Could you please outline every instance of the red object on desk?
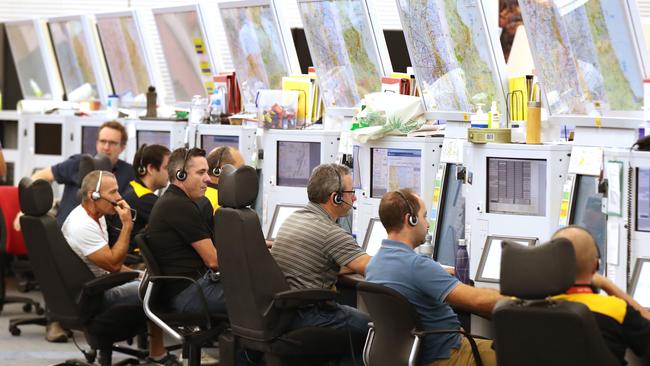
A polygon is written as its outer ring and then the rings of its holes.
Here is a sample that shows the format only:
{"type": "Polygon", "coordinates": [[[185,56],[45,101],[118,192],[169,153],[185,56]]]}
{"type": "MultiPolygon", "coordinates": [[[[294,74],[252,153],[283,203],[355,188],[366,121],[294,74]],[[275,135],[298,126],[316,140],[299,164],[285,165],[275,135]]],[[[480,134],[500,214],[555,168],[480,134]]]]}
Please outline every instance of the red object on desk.
{"type": "Polygon", "coordinates": [[[7,234],[6,248],[3,248],[7,253],[15,255],[26,255],[27,253],[22,232],[14,230],[13,226],[13,222],[16,216],[20,211],[18,192],[18,187],[12,186],[0,186],[0,208],[4,217],[5,227],[7,234]]]}

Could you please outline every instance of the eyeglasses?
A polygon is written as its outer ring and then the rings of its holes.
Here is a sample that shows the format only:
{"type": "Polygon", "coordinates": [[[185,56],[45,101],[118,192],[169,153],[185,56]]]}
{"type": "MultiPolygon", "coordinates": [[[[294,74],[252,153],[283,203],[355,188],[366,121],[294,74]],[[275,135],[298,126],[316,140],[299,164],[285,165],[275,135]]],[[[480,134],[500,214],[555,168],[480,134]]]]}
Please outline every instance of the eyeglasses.
{"type": "Polygon", "coordinates": [[[120,145],[120,142],[118,141],[107,140],[101,139],[102,140],[98,140],[98,142],[100,145],[104,145],[108,144],[111,147],[116,147],[120,145]]]}
{"type": "Polygon", "coordinates": [[[344,190],[340,192],[343,193],[349,193],[355,195],[356,191],[352,190],[344,190]]]}

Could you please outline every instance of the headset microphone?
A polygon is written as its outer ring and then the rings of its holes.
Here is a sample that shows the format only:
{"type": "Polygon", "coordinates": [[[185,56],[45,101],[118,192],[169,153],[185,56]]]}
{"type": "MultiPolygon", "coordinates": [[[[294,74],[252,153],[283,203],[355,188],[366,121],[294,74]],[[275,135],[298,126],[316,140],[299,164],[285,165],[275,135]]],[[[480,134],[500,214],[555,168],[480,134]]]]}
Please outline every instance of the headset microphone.
{"type": "Polygon", "coordinates": [[[341,199],[341,203],[345,204],[349,206],[353,209],[355,210],[358,208],[354,206],[350,203],[346,201],[342,200],[341,199]]]}

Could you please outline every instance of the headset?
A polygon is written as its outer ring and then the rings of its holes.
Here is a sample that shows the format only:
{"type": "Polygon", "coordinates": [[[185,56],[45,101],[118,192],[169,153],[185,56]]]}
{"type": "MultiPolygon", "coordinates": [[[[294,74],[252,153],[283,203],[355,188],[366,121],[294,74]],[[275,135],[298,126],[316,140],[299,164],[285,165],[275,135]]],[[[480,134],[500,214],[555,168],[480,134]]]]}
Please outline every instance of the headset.
{"type": "Polygon", "coordinates": [[[91,199],[94,201],[96,201],[102,198],[100,192],[101,184],[103,173],[103,172],[104,171],[100,170],[98,179],[95,190],[91,193],[91,199]]]}
{"type": "Polygon", "coordinates": [[[144,164],[143,160],[144,160],[145,151],[147,147],[147,144],[143,144],[140,148],[140,160],[139,164],[137,168],[137,172],[139,176],[145,176],[147,172],[147,168],[144,164]]]}
{"type": "Polygon", "coordinates": [[[419,220],[416,214],[415,216],[414,213],[412,206],[406,197],[401,191],[397,190],[394,192],[397,194],[403,199],[407,206],[409,211],[408,214],[409,214],[408,223],[410,226],[414,227],[418,225],[419,220]]]}
{"type": "Polygon", "coordinates": [[[220,176],[222,169],[221,164],[225,151],[230,148],[228,146],[224,146],[219,153],[218,156],[215,166],[213,166],[210,170],[211,175],[218,177],[220,176]]]}
{"type": "Polygon", "coordinates": [[[187,179],[187,176],[186,165],[190,150],[189,148],[185,148],[185,153],[183,161],[183,165],[181,169],[176,171],[175,176],[177,180],[182,182],[183,181],[187,179]]]}
{"type": "Polygon", "coordinates": [[[343,200],[343,190],[342,179],[340,174],[336,167],[334,165],[330,165],[332,169],[335,173],[337,177],[338,181],[338,187],[336,191],[335,191],[331,193],[336,193],[335,194],[332,200],[335,205],[338,205],[345,204],[349,206],[353,209],[356,210],[357,208],[352,204],[348,202],[343,200]]]}

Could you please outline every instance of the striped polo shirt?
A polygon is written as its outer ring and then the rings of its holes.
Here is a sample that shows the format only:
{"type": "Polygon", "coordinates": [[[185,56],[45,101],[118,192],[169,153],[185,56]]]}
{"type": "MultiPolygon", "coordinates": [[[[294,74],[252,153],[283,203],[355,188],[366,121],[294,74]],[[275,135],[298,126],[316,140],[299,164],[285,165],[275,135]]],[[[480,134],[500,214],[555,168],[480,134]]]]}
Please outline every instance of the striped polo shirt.
{"type": "Polygon", "coordinates": [[[279,230],[272,248],[271,253],[284,274],[287,281],[292,289],[323,288],[332,288],[336,281],[340,268],[365,253],[358,245],[352,236],[337,225],[322,207],[315,203],[311,202],[303,208],[290,215],[284,222],[279,230]]]}

